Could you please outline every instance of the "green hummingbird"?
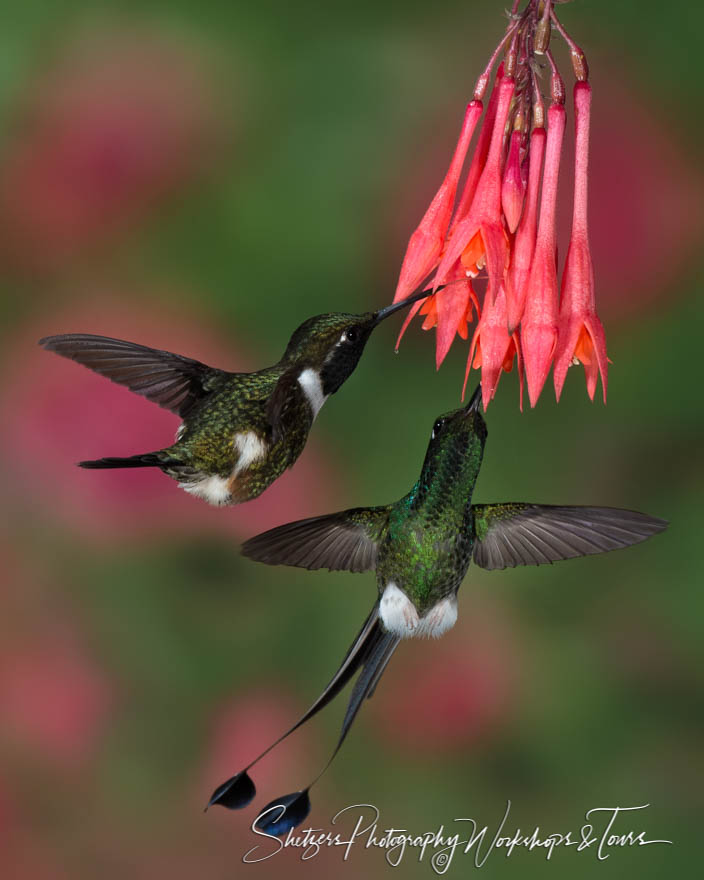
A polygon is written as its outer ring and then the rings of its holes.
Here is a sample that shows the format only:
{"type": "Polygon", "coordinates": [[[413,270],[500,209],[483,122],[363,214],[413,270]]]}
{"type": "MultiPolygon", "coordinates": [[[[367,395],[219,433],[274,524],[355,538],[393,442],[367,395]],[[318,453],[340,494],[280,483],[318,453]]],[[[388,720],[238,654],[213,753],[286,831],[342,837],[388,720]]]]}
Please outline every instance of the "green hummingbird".
{"type": "Polygon", "coordinates": [[[177,481],[181,489],[213,505],[238,504],[257,497],[300,457],[315,418],[328,397],[336,392],[355,370],[373,329],[395,312],[429,295],[422,291],[380,310],[362,314],[330,313],[309,318],[293,333],[281,359],[273,366],[251,373],[234,373],[214,368],[187,357],[112,338],[87,334],[69,334],[44,337],[39,345],[83,365],[180,416],[182,421],[173,444],[157,451],[123,458],[111,457],[79,462],[79,467],[95,469],[156,467],[177,481]]]}
{"type": "MultiPolygon", "coordinates": [[[[457,622],[457,593],[472,561],[487,570],[543,563],[600,553],[638,543],[666,528],[667,521],[633,511],[604,507],[557,506],[518,502],[473,504],[473,491],[480,471],[488,429],[480,410],[480,385],[466,406],[439,417],[434,424],[420,477],[405,497],[390,505],[354,509],[282,525],[248,540],[242,547],[243,555],[260,562],[334,571],[375,571],[378,595],[374,607],[338,670],[314,705],[293,727],[246,768],[217,788],[209,802],[233,809],[247,805],[256,792],[247,771],[275,745],[316,714],[359,672],[346,712],[337,746],[325,770],[339,749],[364,699],[371,695],[401,639],[440,636],[457,622]]],[[[305,789],[273,800],[260,814],[255,826],[263,832],[279,836],[299,824],[310,811],[309,790],[318,777],[305,789]]]]}

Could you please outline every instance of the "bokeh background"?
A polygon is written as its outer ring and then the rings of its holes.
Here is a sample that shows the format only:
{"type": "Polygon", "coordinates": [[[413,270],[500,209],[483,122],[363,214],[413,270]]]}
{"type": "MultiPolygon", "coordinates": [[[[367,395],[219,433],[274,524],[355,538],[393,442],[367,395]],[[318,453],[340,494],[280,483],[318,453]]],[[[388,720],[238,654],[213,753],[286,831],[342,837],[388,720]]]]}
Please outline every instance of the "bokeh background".
{"type": "MultiPolygon", "coordinates": [[[[444,172],[475,77],[503,28],[502,2],[234,2],[28,3],[16,6],[0,28],[0,271],[2,278],[2,575],[0,623],[0,876],[17,880],[148,877],[321,876],[343,868],[338,851],[302,864],[296,851],[244,869],[255,805],[243,813],[200,812],[211,791],[306,709],[336,667],[374,598],[373,577],[265,568],[237,556],[241,539],[289,519],[398,498],[416,480],[434,417],[458,404],[467,344],[458,344],[437,374],[432,339],[414,326],[394,356],[395,324],[377,332],[351,382],[323,409],[302,459],[264,497],[243,507],[212,511],[156,472],[80,472],[75,460],[156,449],[170,439],[179,420],[134,395],[36,347],[39,336],[64,331],[90,331],[132,339],[228,368],[256,368],[276,361],[296,324],[321,310],[369,310],[390,301],[406,240],[444,172]]],[[[630,551],[538,569],[471,573],[461,593],[459,623],[441,642],[403,644],[336,763],[315,791],[312,821],[323,827],[345,805],[371,801],[382,811],[381,824],[426,832],[463,815],[494,826],[511,798],[510,829],[577,830],[590,807],[653,805],[625,826],[676,845],[628,849],[599,864],[593,854],[557,851],[548,867],[561,877],[690,875],[701,834],[702,806],[702,440],[701,362],[702,288],[701,48],[704,8],[682,3],[664,16],[661,2],[585,0],[561,9],[563,21],[589,52],[595,90],[591,214],[599,303],[612,357],[608,406],[589,403],[579,369],[571,373],[559,408],[546,393],[535,411],[518,412],[515,376],[505,376],[488,414],[490,436],[477,499],[625,505],[671,519],[668,533],[630,551]]],[[[331,707],[260,766],[258,804],[306,782],[330,752],[344,707],[331,707]]],[[[483,869],[487,876],[545,876],[543,856],[516,852],[510,860],[495,854],[483,869]]],[[[344,870],[379,877],[389,870],[381,854],[357,848],[344,870]]],[[[401,869],[413,877],[431,875],[409,852],[401,869]]],[[[569,230],[569,169],[560,234],[569,230]]],[[[457,858],[449,873],[470,872],[470,861],[457,858]]]]}

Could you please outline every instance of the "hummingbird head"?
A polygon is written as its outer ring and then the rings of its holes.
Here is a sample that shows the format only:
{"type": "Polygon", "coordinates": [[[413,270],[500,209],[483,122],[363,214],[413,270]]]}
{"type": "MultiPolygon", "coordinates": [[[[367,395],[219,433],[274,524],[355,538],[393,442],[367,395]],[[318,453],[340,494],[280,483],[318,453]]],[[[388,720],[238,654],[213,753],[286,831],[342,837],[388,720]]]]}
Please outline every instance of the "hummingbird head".
{"type": "Polygon", "coordinates": [[[355,370],[371,333],[380,323],[393,314],[417,301],[428,297],[428,291],[422,291],[377,311],[360,314],[334,313],[319,315],[308,319],[299,326],[290,339],[283,360],[297,362],[316,371],[320,375],[323,396],[335,393],[355,370]]]}
{"type": "Polygon", "coordinates": [[[483,448],[488,434],[486,423],[481,412],[481,385],[478,385],[466,406],[445,414],[436,419],[433,427],[429,449],[443,449],[450,446],[458,452],[463,454],[473,448],[483,448]]]}
{"type": "Polygon", "coordinates": [[[323,396],[333,395],[353,373],[361,357],[373,329],[392,315],[417,301],[428,297],[428,290],[417,292],[402,300],[375,312],[366,312],[360,315],[351,315],[340,311],[325,315],[318,315],[303,322],[290,339],[282,360],[297,362],[316,371],[320,378],[323,396]]]}
{"type": "Polygon", "coordinates": [[[340,313],[332,313],[320,315],[310,318],[298,327],[291,338],[284,355],[284,360],[297,362],[304,366],[311,367],[319,374],[324,396],[336,392],[357,366],[369,337],[375,325],[373,313],[359,315],[340,313]]]}
{"type": "Polygon", "coordinates": [[[481,410],[481,387],[479,384],[467,406],[442,415],[434,423],[419,485],[423,495],[445,497],[445,488],[451,487],[453,493],[457,492],[465,499],[469,498],[480,468],[488,432],[481,410]]]}

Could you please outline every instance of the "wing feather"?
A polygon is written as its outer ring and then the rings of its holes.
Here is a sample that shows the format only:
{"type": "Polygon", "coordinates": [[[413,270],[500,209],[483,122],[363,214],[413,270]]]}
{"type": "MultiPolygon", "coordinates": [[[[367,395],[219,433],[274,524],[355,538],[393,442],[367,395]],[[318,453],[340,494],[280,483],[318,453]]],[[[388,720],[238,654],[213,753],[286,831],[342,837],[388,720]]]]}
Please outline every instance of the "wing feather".
{"type": "Polygon", "coordinates": [[[474,505],[476,539],[473,553],[476,564],[487,569],[500,569],[522,565],[551,563],[560,560],[606,552],[638,543],[665,529],[668,525],[667,521],[634,511],[602,507],[556,506],[519,503],[474,505]]]}
{"type": "Polygon", "coordinates": [[[228,375],[223,371],[209,367],[201,362],[172,353],[113,338],[88,334],[66,334],[41,338],[39,345],[62,356],[75,361],[182,417],[186,416],[194,404],[209,393],[220,378],[228,375]]]}
{"type": "Polygon", "coordinates": [[[332,571],[342,570],[357,572],[373,570],[376,565],[378,544],[388,520],[390,507],[358,508],[329,515],[302,520],[280,526],[252,538],[243,544],[242,553],[249,558],[272,565],[283,564],[314,570],[325,568],[332,571]]]}

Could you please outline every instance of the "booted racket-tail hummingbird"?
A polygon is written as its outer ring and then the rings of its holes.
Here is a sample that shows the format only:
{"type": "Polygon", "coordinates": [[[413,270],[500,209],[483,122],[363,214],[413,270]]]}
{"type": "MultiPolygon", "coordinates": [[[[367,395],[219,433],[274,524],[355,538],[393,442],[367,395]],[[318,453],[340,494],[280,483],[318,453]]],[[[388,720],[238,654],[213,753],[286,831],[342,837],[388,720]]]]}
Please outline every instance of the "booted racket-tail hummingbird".
{"type": "Polygon", "coordinates": [[[373,329],[397,311],[429,295],[422,291],[376,312],[360,314],[333,313],[315,316],[302,323],[291,337],[282,358],[275,365],[253,373],[234,373],[210,367],[196,360],[122,340],[87,334],[69,334],[43,337],[40,346],[79,363],[182,417],[174,444],[160,450],[123,458],[109,457],[79,463],[80,467],[95,469],[156,467],[177,481],[181,489],[216,506],[241,503],[257,497],[299,458],[320,408],[354,372],[373,329]]]}
{"type": "MultiPolygon", "coordinates": [[[[457,594],[471,562],[487,570],[544,563],[601,553],[638,543],[667,528],[667,521],[633,511],[606,507],[555,506],[521,502],[474,504],[473,493],[483,456],[488,431],[480,409],[480,386],[467,406],[439,417],[434,424],[420,477],[407,495],[391,505],[357,508],[283,525],[250,539],[241,548],[245,556],[261,562],[306,568],[376,573],[377,598],[369,616],[330,683],[306,714],[286,733],[246,767],[215,790],[209,802],[234,809],[247,805],[257,792],[248,770],[277,744],[327,705],[357,673],[338,743],[326,769],[341,746],[364,699],[370,697],[401,639],[442,636],[457,620],[457,594]]],[[[309,791],[319,776],[304,789],[274,799],[260,812],[255,828],[271,835],[284,834],[304,820],[310,809],[309,791]]]]}

